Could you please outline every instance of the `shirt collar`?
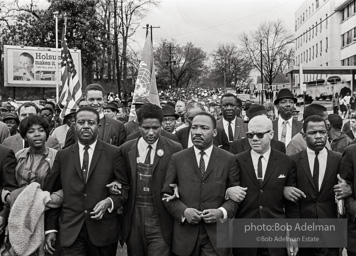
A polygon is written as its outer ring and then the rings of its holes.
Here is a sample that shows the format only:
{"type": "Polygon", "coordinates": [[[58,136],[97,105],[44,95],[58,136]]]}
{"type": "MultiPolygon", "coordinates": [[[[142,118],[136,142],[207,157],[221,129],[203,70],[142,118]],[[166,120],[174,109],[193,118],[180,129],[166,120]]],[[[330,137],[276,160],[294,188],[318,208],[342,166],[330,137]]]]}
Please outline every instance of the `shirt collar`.
{"type": "Polygon", "coordinates": [[[147,149],[149,145],[151,145],[152,148],[155,152],[157,147],[157,146],[159,139],[159,138],[152,144],[148,144],[143,138],[144,137],[140,137],[139,141],[138,142],[138,147],[143,149],[147,149]]]}
{"type": "Polygon", "coordinates": [[[99,113],[99,118],[100,120],[104,117],[104,113],[102,112],[99,113]]]}
{"type": "MultiPolygon", "coordinates": [[[[96,139],[93,143],[89,145],[89,148],[94,150],[96,146],[98,140],[96,139]]],[[[78,139],[79,150],[80,148],[80,150],[84,150],[85,145],[81,144],[78,139]]]]}
{"type": "MultiPolygon", "coordinates": [[[[307,153],[310,157],[311,156],[315,157],[315,151],[311,150],[308,146],[307,148],[307,153]]],[[[323,156],[323,155],[327,154],[327,150],[325,147],[319,152],[319,156],[323,156]]]]}
{"type": "MultiPolygon", "coordinates": [[[[24,158],[28,158],[27,157],[31,152],[30,153],[30,148],[26,148],[19,154],[18,159],[24,158]]],[[[46,146],[46,152],[42,153],[42,156],[43,154],[46,158],[47,157],[49,153],[49,150],[46,146]]]]}
{"type": "MultiPolygon", "coordinates": [[[[208,158],[209,160],[212,152],[213,146],[213,145],[210,146],[210,147],[204,150],[205,154],[208,158]]],[[[195,153],[195,155],[200,157],[200,154],[201,150],[197,148],[194,146],[193,146],[195,153]]]]}
{"type": "Polygon", "coordinates": [[[291,127],[293,119],[293,115],[290,119],[286,120],[282,119],[284,118],[279,117],[278,120],[278,126],[282,126],[282,125],[284,121],[288,121],[288,123],[291,127]]]}
{"type": "Polygon", "coordinates": [[[268,148],[270,149],[263,154],[258,153],[252,149],[251,150],[251,156],[255,158],[259,158],[261,155],[268,161],[270,156],[271,150],[271,148],[268,148]]]}
{"type": "MultiPolygon", "coordinates": [[[[229,121],[228,121],[223,118],[222,117],[223,124],[224,126],[228,126],[229,125],[229,121]]],[[[231,121],[231,125],[234,126],[235,126],[236,117],[231,121]]]]}

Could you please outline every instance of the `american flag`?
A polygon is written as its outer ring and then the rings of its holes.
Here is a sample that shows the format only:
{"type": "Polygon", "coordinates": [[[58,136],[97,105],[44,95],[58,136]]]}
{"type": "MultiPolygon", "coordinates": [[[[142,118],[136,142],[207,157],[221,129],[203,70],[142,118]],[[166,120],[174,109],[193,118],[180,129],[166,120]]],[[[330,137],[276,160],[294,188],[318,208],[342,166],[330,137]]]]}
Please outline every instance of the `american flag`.
{"type": "Polygon", "coordinates": [[[67,41],[64,35],[62,37],[61,60],[61,79],[62,83],[59,89],[59,103],[65,107],[62,109],[61,116],[63,117],[71,112],[72,109],[78,109],[78,104],[82,96],[82,90],[78,75],[71,55],[67,45],[67,41]]]}

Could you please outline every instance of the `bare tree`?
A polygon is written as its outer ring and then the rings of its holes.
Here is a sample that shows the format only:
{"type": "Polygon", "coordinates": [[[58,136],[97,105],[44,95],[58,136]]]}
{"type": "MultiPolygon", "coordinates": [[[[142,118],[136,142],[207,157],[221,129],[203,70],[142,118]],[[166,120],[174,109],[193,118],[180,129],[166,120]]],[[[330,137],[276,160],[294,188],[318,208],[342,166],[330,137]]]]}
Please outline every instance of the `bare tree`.
{"type": "Polygon", "coordinates": [[[262,54],[262,67],[264,80],[271,85],[274,79],[279,72],[284,72],[288,67],[294,56],[294,51],[290,46],[293,41],[293,36],[285,27],[282,21],[278,20],[264,23],[259,26],[256,31],[253,31],[248,34],[243,32],[240,36],[240,40],[246,54],[251,60],[255,68],[261,72],[261,52],[262,54]]]}
{"type": "Polygon", "coordinates": [[[238,50],[236,45],[232,44],[223,44],[219,45],[218,49],[212,53],[213,61],[212,75],[211,78],[216,82],[224,87],[228,87],[231,85],[244,84],[249,78],[250,73],[253,67],[253,65],[251,61],[243,52],[238,50]]]}

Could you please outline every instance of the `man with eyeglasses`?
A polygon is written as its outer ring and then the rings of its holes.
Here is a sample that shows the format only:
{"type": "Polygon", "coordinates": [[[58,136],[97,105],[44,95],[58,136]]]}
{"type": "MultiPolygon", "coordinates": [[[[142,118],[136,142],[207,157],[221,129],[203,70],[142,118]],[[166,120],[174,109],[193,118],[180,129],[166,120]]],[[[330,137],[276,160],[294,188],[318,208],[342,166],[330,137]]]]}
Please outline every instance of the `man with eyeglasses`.
{"type": "Polygon", "coordinates": [[[164,118],[163,116],[162,128],[166,131],[170,133],[175,133],[176,120],[178,119],[179,115],[175,113],[174,108],[169,105],[167,105],[162,108],[163,114],[164,118]]]}
{"type": "Polygon", "coordinates": [[[294,106],[297,100],[292,93],[288,88],[284,88],[279,91],[276,99],[274,103],[277,107],[279,115],[278,119],[273,122],[274,138],[285,143],[286,147],[287,147],[291,140],[297,133],[301,131],[302,127],[302,123],[298,121],[293,118],[293,114],[294,106]]]}
{"type": "MultiPolygon", "coordinates": [[[[283,192],[285,186],[296,186],[296,181],[293,175],[293,164],[290,158],[284,154],[270,147],[274,135],[272,121],[265,115],[258,115],[250,120],[248,124],[248,131],[246,134],[249,140],[251,150],[236,155],[238,172],[240,173],[241,187],[247,189],[246,194],[237,211],[235,218],[285,218],[293,217],[290,205],[285,203],[283,192]]],[[[233,255],[249,256],[256,255],[286,255],[286,248],[233,248],[233,255]]],[[[287,249],[292,249],[296,256],[296,251],[292,248],[287,249]]],[[[231,198],[228,192],[226,197],[231,198]]]]}
{"type": "MultiPolygon", "coordinates": [[[[122,145],[126,140],[126,134],[123,122],[105,116],[103,111],[104,99],[104,91],[103,87],[99,84],[89,84],[86,88],[86,99],[88,106],[94,108],[99,114],[100,119],[99,130],[99,138],[105,142],[113,145],[118,146],[122,145]]],[[[76,133],[71,128],[68,132],[66,142],[64,148],[65,148],[75,143],[77,139],[75,135],[76,133]]]]}
{"type": "Polygon", "coordinates": [[[225,93],[227,94],[222,95],[220,104],[221,104],[222,115],[221,119],[217,121],[217,127],[223,129],[230,143],[235,140],[241,139],[246,136],[246,132],[247,128],[246,125],[240,116],[241,112],[242,103],[240,99],[238,99],[235,95],[230,93],[225,93]]]}

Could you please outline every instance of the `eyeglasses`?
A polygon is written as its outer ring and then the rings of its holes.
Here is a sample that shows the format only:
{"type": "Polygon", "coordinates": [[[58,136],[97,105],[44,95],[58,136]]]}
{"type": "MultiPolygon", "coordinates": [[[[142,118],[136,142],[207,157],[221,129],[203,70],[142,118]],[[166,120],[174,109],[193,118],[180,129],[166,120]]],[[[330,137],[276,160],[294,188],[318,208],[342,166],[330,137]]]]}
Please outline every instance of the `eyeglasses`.
{"type": "Polygon", "coordinates": [[[269,130],[265,132],[253,133],[247,132],[246,134],[247,138],[252,139],[256,134],[257,138],[261,139],[265,136],[264,135],[270,132],[270,130],[269,130]]]}
{"type": "Polygon", "coordinates": [[[173,118],[171,119],[163,119],[163,122],[166,123],[172,123],[176,120],[173,118]]]}

